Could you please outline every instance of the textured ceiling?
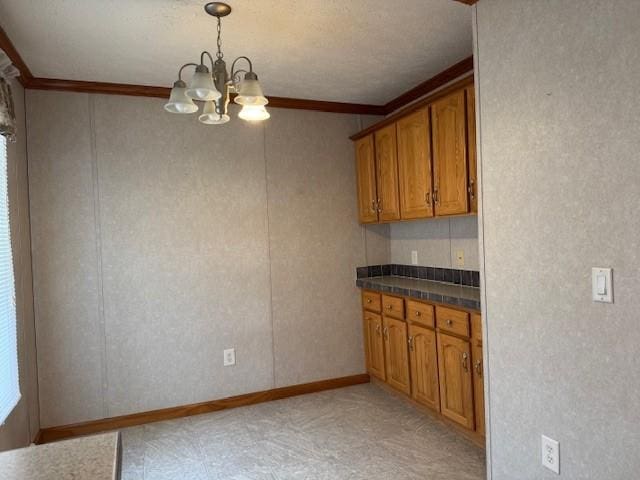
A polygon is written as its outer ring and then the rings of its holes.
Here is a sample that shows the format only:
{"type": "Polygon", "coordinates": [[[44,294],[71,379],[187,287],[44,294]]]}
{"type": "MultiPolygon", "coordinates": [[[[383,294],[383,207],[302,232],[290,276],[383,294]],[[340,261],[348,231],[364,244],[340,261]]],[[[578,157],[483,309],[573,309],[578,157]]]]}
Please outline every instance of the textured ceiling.
{"type": "MultiPolygon", "coordinates": [[[[228,62],[240,54],[251,58],[267,95],[359,103],[382,104],[472,54],[471,10],[467,5],[450,0],[228,0],[234,12],[223,20],[223,51],[228,62]]],[[[171,86],[180,64],[196,60],[202,49],[215,50],[216,21],[203,11],[205,0],[0,0],[0,22],[34,75],[40,77],[164,86],[171,86]]]]}

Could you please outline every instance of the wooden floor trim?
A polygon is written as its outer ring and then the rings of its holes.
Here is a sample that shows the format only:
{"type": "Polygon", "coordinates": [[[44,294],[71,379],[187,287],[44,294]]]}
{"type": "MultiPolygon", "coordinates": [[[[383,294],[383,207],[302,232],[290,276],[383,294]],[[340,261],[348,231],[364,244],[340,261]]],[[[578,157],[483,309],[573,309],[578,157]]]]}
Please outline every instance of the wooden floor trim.
{"type": "Polygon", "coordinates": [[[98,420],[41,429],[33,443],[42,444],[64,439],[134,426],[160,421],[173,419],[250,405],[311,393],[351,386],[371,382],[368,374],[355,375],[278,388],[235,396],[217,400],[126,415],[98,420]]]}

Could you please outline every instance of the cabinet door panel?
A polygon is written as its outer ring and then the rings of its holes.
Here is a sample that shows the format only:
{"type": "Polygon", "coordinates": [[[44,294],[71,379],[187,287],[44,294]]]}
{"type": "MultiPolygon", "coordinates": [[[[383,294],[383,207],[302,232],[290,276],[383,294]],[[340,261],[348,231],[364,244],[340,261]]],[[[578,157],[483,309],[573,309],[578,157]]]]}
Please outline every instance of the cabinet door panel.
{"type": "Polygon", "coordinates": [[[472,386],[471,363],[470,346],[469,342],[446,334],[438,333],[438,358],[440,389],[441,411],[444,416],[470,429],[474,429],[474,412],[472,386]]]}
{"type": "Polygon", "coordinates": [[[484,394],[483,375],[483,366],[482,347],[480,342],[474,341],[472,348],[473,370],[474,398],[476,432],[483,435],[485,434],[484,394]]]}
{"type": "Polygon", "coordinates": [[[467,118],[467,137],[468,159],[468,165],[469,175],[468,186],[469,200],[470,204],[469,208],[471,212],[477,212],[478,203],[477,192],[478,188],[477,183],[477,160],[476,137],[475,99],[474,86],[466,88],[467,118]]]}
{"type": "Polygon", "coordinates": [[[433,216],[431,187],[432,183],[431,158],[428,108],[423,108],[401,119],[397,123],[398,166],[401,219],[407,219],[424,218],[433,216]]]}
{"type": "Polygon", "coordinates": [[[356,141],[355,145],[356,151],[356,166],[357,182],[359,219],[361,223],[375,223],[378,221],[376,185],[376,177],[374,147],[374,142],[373,135],[369,135],[356,141]]]}
{"type": "Polygon", "coordinates": [[[377,190],[379,203],[378,214],[380,221],[391,221],[400,219],[397,156],[396,125],[392,124],[379,130],[375,134],[375,148],[377,172],[377,190]]]}
{"type": "Polygon", "coordinates": [[[459,90],[433,103],[431,107],[434,177],[435,215],[445,215],[468,213],[466,135],[465,96],[464,90],[459,90]]]}
{"type": "Polygon", "coordinates": [[[411,393],[410,392],[409,364],[407,339],[407,326],[405,322],[400,320],[384,317],[383,320],[384,328],[386,371],[387,383],[393,387],[407,394],[411,393]]]}
{"type": "Polygon", "coordinates": [[[364,311],[365,345],[365,350],[366,354],[367,368],[370,374],[384,381],[385,377],[384,344],[382,330],[382,320],[381,316],[371,312],[364,311]]]}
{"type": "Polygon", "coordinates": [[[415,325],[409,325],[409,337],[411,374],[412,396],[416,401],[438,411],[440,410],[440,405],[437,358],[436,336],[435,331],[415,325]]]}

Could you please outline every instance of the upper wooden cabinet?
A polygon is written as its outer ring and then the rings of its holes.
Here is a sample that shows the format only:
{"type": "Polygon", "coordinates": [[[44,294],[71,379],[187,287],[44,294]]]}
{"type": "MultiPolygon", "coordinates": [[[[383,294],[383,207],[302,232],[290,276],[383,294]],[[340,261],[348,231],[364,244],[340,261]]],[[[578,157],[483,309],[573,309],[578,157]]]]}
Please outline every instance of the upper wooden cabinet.
{"type": "Polygon", "coordinates": [[[477,212],[477,177],[475,109],[473,84],[466,80],[395,114],[351,137],[356,141],[356,153],[358,177],[359,214],[361,223],[388,222],[473,213],[477,212]]]}
{"type": "Polygon", "coordinates": [[[400,204],[401,219],[412,219],[433,217],[431,157],[431,149],[429,135],[429,121],[428,108],[425,107],[397,121],[397,139],[400,204]]]}
{"type": "Polygon", "coordinates": [[[372,134],[355,141],[356,157],[356,165],[359,219],[361,223],[376,223],[378,219],[377,203],[376,180],[375,155],[373,134],[372,134]]]}
{"type": "Polygon", "coordinates": [[[475,104],[475,95],[473,86],[465,89],[467,110],[467,143],[468,165],[468,188],[470,207],[470,211],[474,213],[478,212],[477,183],[477,160],[476,137],[475,104]]]}
{"type": "Polygon", "coordinates": [[[433,151],[435,209],[436,215],[450,215],[467,213],[469,207],[467,187],[468,172],[467,174],[466,119],[465,91],[461,90],[453,93],[435,102],[431,107],[433,151]]]}
{"type": "Polygon", "coordinates": [[[377,170],[378,216],[380,222],[399,220],[400,214],[398,176],[397,146],[396,137],[396,125],[392,124],[375,132],[375,154],[377,170]]]}

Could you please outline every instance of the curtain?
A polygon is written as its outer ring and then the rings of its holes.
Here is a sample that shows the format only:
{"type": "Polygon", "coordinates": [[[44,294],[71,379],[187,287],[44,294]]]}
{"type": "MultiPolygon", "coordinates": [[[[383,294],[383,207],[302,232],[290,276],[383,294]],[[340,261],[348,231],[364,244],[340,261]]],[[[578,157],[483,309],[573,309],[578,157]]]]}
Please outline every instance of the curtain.
{"type": "Polygon", "coordinates": [[[6,137],[10,141],[15,141],[16,129],[16,123],[14,106],[11,91],[10,80],[19,75],[18,70],[12,65],[10,60],[4,51],[0,50],[0,134],[6,137]]]}

